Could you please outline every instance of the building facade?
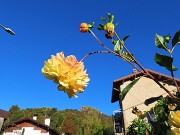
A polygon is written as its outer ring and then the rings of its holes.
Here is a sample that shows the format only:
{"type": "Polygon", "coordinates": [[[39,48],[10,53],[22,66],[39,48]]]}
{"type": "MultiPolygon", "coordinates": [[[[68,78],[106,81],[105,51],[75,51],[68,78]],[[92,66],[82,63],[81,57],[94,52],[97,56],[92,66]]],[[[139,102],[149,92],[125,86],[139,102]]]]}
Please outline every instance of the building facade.
{"type": "MultiPolygon", "coordinates": [[[[124,133],[125,131],[125,129],[130,125],[132,120],[137,117],[132,112],[133,107],[136,107],[143,112],[151,108],[156,104],[158,99],[163,96],[167,96],[167,93],[153,80],[146,76],[141,72],[137,72],[121,78],[113,81],[112,101],[112,103],[116,102],[118,101],[121,107],[122,115],[123,119],[122,124],[123,122],[124,133]],[[137,78],[140,77],[139,81],[134,85],[133,86],[122,101],[119,99],[119,95],[125,87],[135,79],[137,78]]],[[[171,92],[177,90],[176,86],[173,81],[171,77],[154,71],[150,70],[147,69],[148,73],[150,74],[156,79],[171,92]]],[[[175,79],[178,85],[179,87],[180,85],[180,80],[176,79],[175,79]]]]}
{"type": "Polygon", "coordinates": [[[9,125],[6,125],[4,128],[3,135],[59,135],[59,133],[57,131],[50,127],[50,117],[48,117],[46,118],[44,123],[39,122],[37,121],[37,117],[35,117],[37,116],[33,117],[33,119],[29,118],[26,117],[16,121],[9,125]]]}

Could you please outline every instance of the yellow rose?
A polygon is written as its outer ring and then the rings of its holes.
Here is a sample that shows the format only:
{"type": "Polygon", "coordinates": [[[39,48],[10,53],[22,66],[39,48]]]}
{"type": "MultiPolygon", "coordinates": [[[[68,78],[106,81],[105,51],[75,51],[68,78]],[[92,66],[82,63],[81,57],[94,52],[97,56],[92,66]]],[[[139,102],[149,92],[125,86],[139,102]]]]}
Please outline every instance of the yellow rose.
{"type": "Polygon", "coordinates": [[[180,111],[179,110],[177,111],[170,111],[170,113],[168,117],[168,121],[171,127],[171,130],[167,132],[169,132],[169,134],[167,135],[180,135],[180,111]]]}
{"type": "Polygon", "coordinates": [[[175,127],[180,128],[180,111],[179,110],[177,111],[170,111],[170,113],[168,117],[168,121],[170,125],[175,127]]]}
{"type": "Polygon", "coordinates": [[[69,98],[73,96],[76,97],[77,97],[77,92],[82,93],[87,85],[90,79],[88,78],[88,74],[86,74],[86,70],[84,70],[84,63],[82,62],[78,62],[78,61],[75,56],[71,55],[67,57],[64,56],[63,52],[59,52],[61,53],[57,53],[56,56],[51,56],[51,58],[44,62],[44,67],[42,68],[42,72],[46,78],[54,81],[55,83],[59,84],[58,86],[58,90],[66,92],[68,94],[69,98]]]}

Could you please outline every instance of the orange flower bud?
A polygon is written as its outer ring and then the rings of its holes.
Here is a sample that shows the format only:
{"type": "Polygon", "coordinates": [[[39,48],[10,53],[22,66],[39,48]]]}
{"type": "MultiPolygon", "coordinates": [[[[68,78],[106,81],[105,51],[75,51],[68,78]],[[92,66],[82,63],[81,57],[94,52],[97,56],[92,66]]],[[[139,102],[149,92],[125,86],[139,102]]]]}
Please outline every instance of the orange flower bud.
{"type": "Polygon", "coordinates": [[[87,32],[89,28],[88,29],[88,24],[86,23],[81,23],[80,26],[80,32],[85,33],[87,32]]]}

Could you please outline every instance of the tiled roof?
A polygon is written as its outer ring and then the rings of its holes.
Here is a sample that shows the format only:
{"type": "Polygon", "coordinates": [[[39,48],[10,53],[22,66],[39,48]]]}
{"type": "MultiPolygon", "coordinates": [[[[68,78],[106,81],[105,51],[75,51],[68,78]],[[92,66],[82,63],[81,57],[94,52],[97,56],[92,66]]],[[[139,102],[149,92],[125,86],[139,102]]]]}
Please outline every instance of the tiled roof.
{"type": "Polygon", "coordinates": [[[4,130],[5,130],[11,127],[15,127],[14,126],[25,122],[27,123],[30,123],[37,126],[38,127],[39,127],[49,132],[53,135],[59,135],[59,133],[51,127],[40,122],[39,122],[36,120],[26,117],[23,118],[16,121],[11,124],[7,125],[4,125],[3,131],[4,130]]]}
{"type": "Polygon", "coordinates": [[[0,117],[7,119],[7,118],[9,114],[9,112],[4,110],[0,109],[0,117]]]}
{"type": "MultiPolygon", "coordinates": [[[[134,80],[137,77],[144,76],[144,73],[142,72],[137,72],[132,74],[131,74],[127,76],[123,77],[113,81],[112,97],[111,102],[113,103],[119,100],[119,96],[120,92],[119,88],[121,84],[122,85],[125,82],[130,80],[134,80]]],[[[161,81],[165,83],[170,85],[174,85],[175,87],[174,80],[173,82],[172,77],[156,72],[148,69],[145,70],[156,79],[159,81],[161,81]]],[[[179,87],[180,87],[180,81],[179,79],[175,79],[179,87]]],[[[148,77],[147,75],[146,77],[148,77]]]]}

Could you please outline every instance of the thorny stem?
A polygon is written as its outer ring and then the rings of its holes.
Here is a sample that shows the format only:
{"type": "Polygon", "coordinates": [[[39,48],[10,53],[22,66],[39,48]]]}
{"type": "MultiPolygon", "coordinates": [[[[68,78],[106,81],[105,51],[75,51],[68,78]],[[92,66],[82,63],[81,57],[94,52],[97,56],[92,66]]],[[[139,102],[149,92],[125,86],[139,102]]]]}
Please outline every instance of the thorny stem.
{"type": "Polygon", "coordinates": [[[162,88],[172,97],[174,98],[178,98],[174,95],[166,88],[156,79],[150,74],[149,73],[146,69],[145,71],[145,69],[135,58],[129,51],[126,47],[122,42],[120,38],[119,37],[115,31],[115,34],[120,43],[124,48],[126,51],[131,57],[134,61],[134,63],[138,65],[144,72],[144,74],[148,75],[151,79],[152,79],[162,88]]]}
{"type": "Polygon", "coordinates": [[[91,52],[86,54],[80,61],[81,62],[88,56],[94,54],[98,54],[107,53],[111,53],[108,51],[94,51],[96,52],[91,52]]]}
{"type": "Polygon", "coordinates": [[[174,77],[174,73],[175,72],[171,71],[171,75],[174,82],[177,88],[177,91],[180,92],[180,90],[176,81],[174,77]]]}
{"type": "Polygon", "coordinates": [[[130,52],[122,42],[120,38],[119,37],[115,31],[115,34],[120,43],[126,51],[131,57],[134,61],[134,63],[138,65],[146,74],[147,72],[144,67],[140,64],[130,52]]]}
{"type": "MultiPolygon", "coordinates": [[[[174,77],[174,73],[172,69],[171,70],[171,75],[174,82],[176,86],[178,92],[180,92],[180,90],[176,81],[174,77]]],[[[170,56],[172,59],[172,51],[170,51],[170,56]]]]}
{"type": "MultiPolygon", "coordinates": [[[[105,48],[108,52],[118,56],[122,58],[124,57],[122,55],[115,52],[110,49],[103,44],[98,37],[94,34],[92,30],[89,30],[90,32],[94,37],[100,44],[101,46],[105,48]]],[[[139,70],[136,66],[131,63],[132,62],[126,61],[128,62],[136,69],[139,71],[139,70]]]]}

